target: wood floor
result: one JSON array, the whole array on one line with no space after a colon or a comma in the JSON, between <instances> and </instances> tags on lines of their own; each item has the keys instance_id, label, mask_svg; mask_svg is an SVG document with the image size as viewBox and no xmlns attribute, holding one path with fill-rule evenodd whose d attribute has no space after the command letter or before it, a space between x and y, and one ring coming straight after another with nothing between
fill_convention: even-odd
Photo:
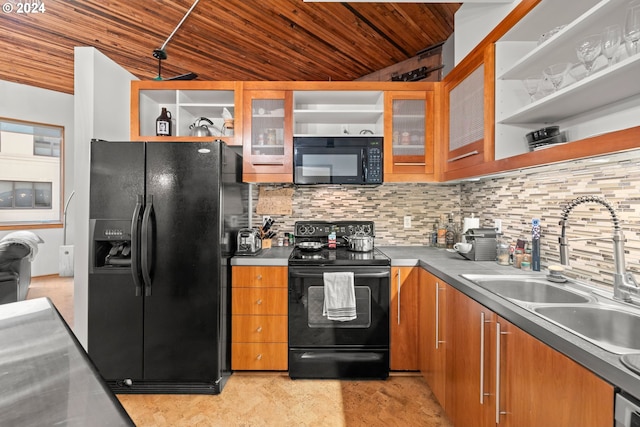
<instances>
[{"instance_id":1,"label":"wood floor","mask_svg":"<svg viewBox=\"0 0 640 427\"><path fill-rule=\"evenodd\" d=\"M418 375L393 375L386 381L291 380L285 373L260 373L236 372L229 379L220 395L117 395L120 402L138 427L178 427L182 426L223 427L282 427L286 426L351 427L392 427L396 426L447 427L452 426L422 377ZM67 323L73 327L73 278L60 278L56 276L32 278L27 298L50 297Z\"/></svg>"}]
</instances>

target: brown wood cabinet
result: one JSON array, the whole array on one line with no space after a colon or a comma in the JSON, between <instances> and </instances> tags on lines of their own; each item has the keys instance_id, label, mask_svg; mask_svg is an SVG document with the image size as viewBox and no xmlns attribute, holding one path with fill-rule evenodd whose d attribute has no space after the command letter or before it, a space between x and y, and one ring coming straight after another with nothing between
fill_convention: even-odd
<instances>
[{"instance_id":1,"label":"brown wood cabinet","mask_svg":"<svg viewBox=\"0 0 640 427\"><path fill-rule=\"evenodd\" d=\"M498 318L496 325L496 339L500 339L496 347L500 350L496 378L499 383L499 393L498 408L500 425L508 427L576 426L595 427L611 426L614 408L614 388L580 365L503 319Z\"/></svg>"},{"instance_id":2,"label":"brown wood cabinet","mask_svg":"<svg viewBox=\"0 0 640 427\"><path fill-rule=\"evenodd\" d=\"M442 407L446 409L445 393L446 389L446 357L446 348L448 344L445 342L447 302L447 297L449 286L421 267L419 273L420 288L419 293L419 361L420 370Z\"/></svg>"},{"instance_id":3,"label":"brown wood cabinet","mask_svg":"<svg viewBox=\"0 0 640 427\"><path fill-rule=\"evenodd\" d=\"M472 168L480 164L490 162L494 159L494 90L495 84L494 45L490 44L483 49L479 49L473 52L468 56L446 76L442 83L442 103L443 119L441 123L443 157L442 162L443 180L448 180L451 172L456 170Z\"/></svg>"},{"instance_id":4,"label":"brown wood cabinet","mask_svg":"<svg viewBox=\"0 0 640 427\"><path fill-rule=\"evenodd\" d=\"M447 413L455 426L468 426L487 427L495 424L495 394L491 392L495 386L495 375L493 375L495 363L493 341L496 318L494 313L451 287L447 293L447 301L453 309L447 311L449 329L447 335L448 353L447 358L446 391Z\"/></svg>"},{"instance_id":5,"label":"brown wood cabinet","mask_svg":"<svg viewBox=\"0 0 640 427\"><path fill-rule=\"evenodd\" d=\"M599 7L592 7L596 2L585 2L572 9L560 8L557 3L538 0L522 0L478 45L475 49L444 78L441 99L443 118L438 124L445 136L437 141L444 153L436 159L442 159L443 171L437 174L440 182L485 175L623 151L637 148L640 135L640 122L633 106L622 101L629 96L637 96L637 89L628 90L627 77L634 81L638 72L638 60L628 60L617 69L607 68L587 82L582 81L569 85L557 94L532 103L519 81L553 62L557 62L557 58L575 54L575 43L593 24L621 13L626 3L607 2ZM451 124L463 128L474 127L467 118L452 118L450 104L451 93L482 65L484 76L484 141L479 136L471 143L455 149L449 148ZM529 151L524 137L528 132L553 123L568 133L568 143L555 145L540 151ZM536 44L539 37L538 27L559 16L568 28L552 43Z\"/></svg>"},{"instance_id":6,"label":"brown wood cabinet","mask_svg":"<svg viewBox=\"0 0 640 427\"><path fill-rule=\"evenodd\" d=\"M446 387L445 410L454 425L532 427L557 426L610 426L613 418L614 388L591 372L567 357L548 346L455 289L449 288L447 295L447 326Z\"/></svg>"},{"instance_id":7,"label":"brown wood cabinet","mask_svg":"<svg viewBox=\"0 0 640 427\"><path fill-rule=\"evenodd\" d=\"M392 267L391 282L390 317L390 366L391 370L419 371L418 356L418 313L419 267Z\"/></svg>"},{"instance_id":8,"label":"brown wood cabinet","mask_svg":"<svg viewBox=\"0 0 640 427\"><path fill-rule=\"evenodd\" d=\"M214 139L221 139L229 145L242 145L242 113L241 108L242 82L224 81L216 82L194 81L132 81L130 94L131 98L130 129L130 137L132 141L210 141ZM156 137L155 122L164 106L172 114L172 137ZM215 124L210 129L213 136L207 137L190 137L191 127L201 116L210 120ZM233 128L226 127L222 115L225 108L233 117Z\"/></svg>"},{"instance_id":9,"label":"brown wood cabinet","mask_svg":"<svg viewBox=\"0 0 640 427\"><path fill-rule=\"evenodd\" d=\"M604 108L609 114L598 122L601 132L589 133L591 118L589 103L576 102L585 91L571 90L549 102L550 108L535 107L520 109L507 117L496 116L496 105L511 112L511 102L504 102L516 86L521 66L513 66L507 74L496 75L496 52L509 38L519 22L537 21L556 6L536 0L523 0L483 41L440 82L286 82L232 81L224 82L182 81L131 81L130 139L134 141L208 141L219 138L230 145L243 146L243 178L245 182L293 182L293 134L315 134L344 126L355 134L361 128L371 129L385 139L384 182L423 182L455 180L634 149L638 148L640 129L634 115L625 110L616 115L611 110L622 101L614 96L610 104L602 100L597 108ZM574 121L564 110L564 104L575 106L590 125L578 130L576 140L540 151L505 154L505 149L514 138L524 140L524 134L540 125L562 119L569 127ZM324 119L329 111L323 111L325 96L341 99L340 93L384 92L384 107L373 101L360 102L356 109L342 111L342 105L333 99L331 119ZM155 121L164 106L172 113L172 137L158 137L155 133ZM213 120L215 127L212 137L191 137L189 128L201 117ZM589 83L608 92L607 85L617 83L614 72L609 72ZM541 46L526 63L553 55L553 50ZM624 75L633 77L638 67L636 60L625 60ZM234 118L233 130L224 127L222 116L226 108ZM472 137L457 143L451 133L461 129ZM535 119L540 114L546 114L552 106L557 115L544 120ZM416 113L416 106L424 107L424 121ZM586 25L582 18L577 18L575 27ZM598 14L620 6L613 3ZM302 95L302 99L296 107L295 94ZM475 105L474 114L468 110L469 105ZM577 28L564 37L576 35ZM366 112L366 120L358 117ZM408 142L402 139L407 132Z\"/></svg>"},{"instance_id":10,"label":"brown wood cabinet","mask_svg":"<svg viewBox=\"0 0 640 427\"><path fill-rule=\"evenodd\" d=\"M436 112L435 105L435 83L428 90L420 91L385 91L384 114L384 182L417 182L434 181L434 136Z\"/></svg>"},{"instance_id":11,"label":"brown wood cabinet","mask_svg":"<svg viewBox=\"0 0 640 427\"><path fill-rule=\"evenodd\" d=\"M287 266L232 266L232 370L288 370L288 345L287 300L288 296L287 283Z\"/></svg>"},{"instance_id":12,"label":"brown wood cabinet","mask_svg":"<svg viewBox=\"0 0 640 427\"><path fill-rule=\"evenodd\" d=\"M279 182L288 183L293 182L293 155L292 92L288 90L278 90L268 89L252 90L244 90L243 103L243 114L245 122L243 128L243 181L248 182Z\"/></svg>"}]
</instances>

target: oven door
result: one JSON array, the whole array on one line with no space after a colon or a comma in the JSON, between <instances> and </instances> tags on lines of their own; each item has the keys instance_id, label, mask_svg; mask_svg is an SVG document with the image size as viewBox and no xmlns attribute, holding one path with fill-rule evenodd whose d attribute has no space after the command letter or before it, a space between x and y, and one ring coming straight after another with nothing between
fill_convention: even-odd
<instances>
[{"instance_id":1,"label":"oven door","mask_svg":"<svg viewBox=\"0 0 640 427\"><path fill-rule=\"evenodd\" d=\"M389 310L390 288L390 266L320 266L309 267L289 266L289 376L295 378L387 378L389 370ZM349 321L337 321L329 320L323 315L324 289L323 272L348 272L354 272L354 283L356 298L356 319Z\"/></svg>"}]
</instances>

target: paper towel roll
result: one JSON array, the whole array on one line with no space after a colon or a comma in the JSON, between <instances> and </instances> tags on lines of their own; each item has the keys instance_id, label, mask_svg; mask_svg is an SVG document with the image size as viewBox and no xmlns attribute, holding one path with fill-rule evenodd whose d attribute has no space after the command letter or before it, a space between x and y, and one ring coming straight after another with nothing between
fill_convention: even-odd
<instances>
[{"instance_id":1,"label":"paper towel roll","mask_svg":"<svg viewBox=\"0 0 640 427\"><path fill-rule=\"evenodd\" d=\"M473 228L479 228L479 218L464 218L463 221L463 233L466 233L468 229Z\"/></svg>"}]
</instances>

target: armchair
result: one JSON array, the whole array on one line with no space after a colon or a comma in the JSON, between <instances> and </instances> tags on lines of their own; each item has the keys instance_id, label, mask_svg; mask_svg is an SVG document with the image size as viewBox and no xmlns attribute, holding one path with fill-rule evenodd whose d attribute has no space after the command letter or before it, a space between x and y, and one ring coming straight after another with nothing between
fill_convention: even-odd
<instances>
[{"instance_id":1,"label":"armchair","mask_svg":"<svg viewBox=\"0 0 640 427\"><path fill-rule=\"evenodd\" d=\"M34 260L38 250L38 244L45 242L36 234L28 231L20 231L16 232L12 232L0 239L0 304L25 300L31 280L31 262Z\"/></svg>"}]
</instances>

